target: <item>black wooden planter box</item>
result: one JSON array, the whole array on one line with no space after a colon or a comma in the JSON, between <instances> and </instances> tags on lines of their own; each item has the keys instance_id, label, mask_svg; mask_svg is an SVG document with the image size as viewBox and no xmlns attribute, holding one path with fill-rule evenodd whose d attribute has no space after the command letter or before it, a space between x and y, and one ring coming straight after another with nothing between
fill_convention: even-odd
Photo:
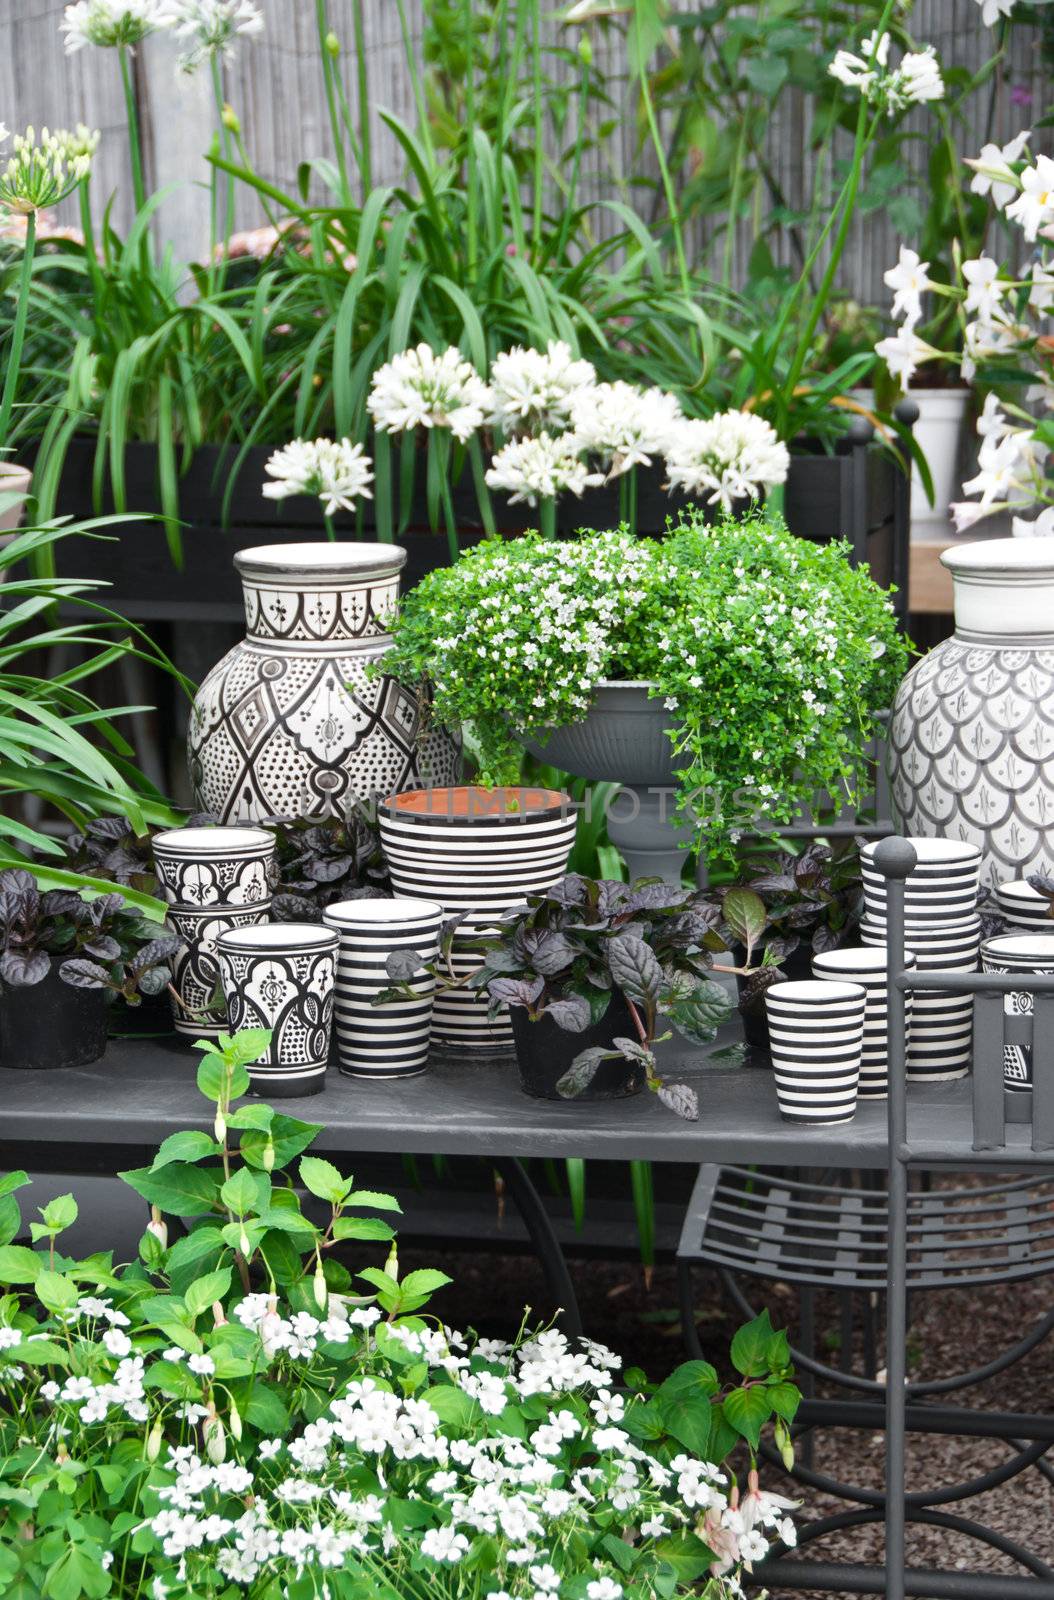
<instances>
[{"instance_id":1,"label":"black wooden planter box","mask_svg":"<svg viewBox=\"0 0 1054 1600\"><path fill-rule=\"evenodd\" d=\"M58 548L62 573L110 583L106 602L135 621L239 622L242 615L240 587L231 561L235 550L250 545L324 538L317 502L304 496L277 503L260 494L271 446L254 448L244 460L232 498L227 527L222 523L222 502L236 453L217 445L200 448L179 488L184 562L181 569L172 566L162 522L131 522L108 539L71 539ZM889 453L872 444L870 428L861 427L830 456L806 443L794 454L785 493L785 516L793 533L822 543L842 536L851 540L854 561L866 561L880 584L896 583L906 604L908 536L908 480ZM88 438L72 441L59 494L58 512L80 518L94 515L91 490L95 444ZM403 542L408 550L403 589L448 560L445 532L429 532L423 503L414 507ZM560 506L560 532L615 526L620 516L617 486L607 486L575 500L566 496ZM127 506L140 513L160 513L154 446L135 442L126 449ZM638 527L642 533L659 533L684 500L663 492L661 468L638 474ZM462 550L483 537L468 473L453 494ZM538 524L526 506L508 506L496 495L495 510L502 533L513 535ZM362 537L375 538L372 502L366 502ZM337 521L340 537L357 537L354 518ZM102 510L113 511L108 498Z\"/></svg>"}]
</instances>

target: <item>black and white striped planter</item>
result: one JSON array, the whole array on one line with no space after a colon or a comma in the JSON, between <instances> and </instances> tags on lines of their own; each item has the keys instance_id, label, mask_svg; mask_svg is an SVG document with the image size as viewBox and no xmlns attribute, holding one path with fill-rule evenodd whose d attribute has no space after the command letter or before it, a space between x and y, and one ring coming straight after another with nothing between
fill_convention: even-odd
<instances>
[{"instance_id":1,"label":"black and white striped planter","mask_svg":"<svg viewBox=\"0 0 1054 1600\"><path fill-rule=\"evenodd\" d=\"M338 937L332 929L309 923L288 922L233 929L221 934L217 942L219 965L231 1030L264 1028L272 1030L272 1039L265 1053L247 1068L254 1092L269 1097L298 1097L322 1091L329 1055Z\"/></svg>"},{"instance_id":2,"label":"black and white striped planter","mask_svg":"<svg viewBox=\"0 0 1054 1600\"><path fill-rule=\"evenodd\" d=\"M162 831L153 838L152 847L160 894L169 904L189 910L257 905L270 900L276 881L275 855L276 843L274 833L258 827L215 827L199 826Z\"/></svg>"},{"instance_id":3,"label":"black and white striped planter","mask_svg":"<svg viewBox=\"0 0 1054 1600\"><path fill-rule=\"evenodd\" d=\"M818 980L858 984L865 990L866 1001L859 1087L859 1098L885 1099L888 1093L888 1006L887 951L884 945L833 950L813 957L813 974ZM905 1020L909 1041L913 997L910 992L905 997ZM915 956L906 952L905 965L911 970L915 965Z\"/></svg>"},{"instance_id":4,"label":"black and white striped planter","mask_svg":"<svg viewBox=\"0 0 1054 1600\"><path fill-rule=\"evenodd\" d=\"M994 937L984 942L981 950L982 970L991 973L1054 974L1054 935L1028 932ZM1032 1042L1007 1042L1003 1045L1004 1084L1007 1089L1021 1092L1032 1085ZM1026 992L1015 992L1004 996L1004 1013L1007 1017L1028 1019L1024 1026L1031 1033L1033 1009L1033 995Z\"/></svg>"},{"instance_id":5,"label":"black and white striped planter","mask_svg":"<svg viewBox=\"0 0 1054 1600\"><path fill-rule=\"evenodd\" d=\"M392 1078L415 1076L426 1070L430 1048L435 981L433 974L421 968L407 983L415 998L389 1001L375 1006L376 996L394 984L387 972L387 958L395 951L413 951L430 963L437 957L444 912L439 902L405 898L371 899L338 902L326 908L323 920L339 937L334 1024L340 1072L353 1077Z\"/></svg>"},{"instance_id":6,"label":"black and white striped planter","mask_svg":"<svg viewBox=\"0 0 1054 1600\"><path fill-rule=\"evenodd\" d=\"M451 966L455 977L465 977L481 965L480 953L467 948L469 942L494 931L504 913L522 904L527 894L544 891L565 874L576 831L576 816L568 797L556 791L526 788L487 790L466 787L412 791L390 797L379 807L380 840L396 894L437 900L446 914L465 913L452 947ZM512 1030L506 1009L492 1021L487 1000L458 988L436 996L433 1021L433 1042L462 1051L494 1052L512 1049Z\"/></svg>"},{"instance_id":7,"label":"black and white striped planter","mask_svg":"<svg viewBox=\"0 0 1054 1600\"><path fill-rule=\"evenodd\" d=\"M851 1120L855 1114L860 1073L867 994L861 984L808 980L776 984L765 993L771 1056L780 1113L785 1120L816 1125L830 1125Z\"/></svg>"},{"instance_id":8,"label":"black and white striped planter","mask_svg":"<svg viewBox=\"0 0 1054 1600\"><path fill-rule=\"evenodd\" d=\"M1054 934L1054 918L1051 914L1051 900L1046 896L1042 895L1025 880L1016 880L996 885L995 895L998 909L1005 918L1016 927L1035 930L1042 933Z\"/></svg>"},{"instance_id":9,"label":"black and white striped planter","mask_svg":"<svg viewBox=\"0 0 1054 1600\"><path fill-rule=\"evenodd\" d=\"M916 866L904 882L905 915L908 923L924 924L956 921L970 918L976 911L982 856L979 846L965 842L941 839L919 838L911 841L918 858ZM884 924L886 911L886 879L872 863L877 843L871 842L861 849L861 870L867 919L879 924Z\"/></svg>"},{"instance_id":10,"label":"black and white striped planter","mask_svg":"<svg viewBox=\"0 0 1054 1600\"><path fill-rule=\"evenodd\" d=\"M251 928L267 921L271 904L269 899L252 906L197 909L169 905L165 920L166 930L183 941L172 962L173 988L179 999L172 1002L173 1021L176 1032L191 1038L214 1038L228 1029L228 1015L221 993L217 945L219 937L230 930Z\"/></svg>"}]
</instances>

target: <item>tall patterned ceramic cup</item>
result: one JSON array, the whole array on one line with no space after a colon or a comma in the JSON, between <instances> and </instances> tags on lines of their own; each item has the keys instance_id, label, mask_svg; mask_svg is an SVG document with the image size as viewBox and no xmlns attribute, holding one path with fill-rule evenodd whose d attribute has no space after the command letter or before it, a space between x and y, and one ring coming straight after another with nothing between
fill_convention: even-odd
<instances>
[{"instance_id":1,"label":"tall patterned ceramic cup","mask_svg":"<svg viewBox=\"0 0 1054 1600\"><path fill-rule=\"evenodd\" d=\"M319 1093L323 1088L329 1053L338 937L332 929L309 923L273 923L256 927L231 929L217 940L219 966L231 1029L269 1028L273 1035L267 1051L247 1069L255 1092L272 1097L295 1097Z\"/></svg>"}]
</instances>

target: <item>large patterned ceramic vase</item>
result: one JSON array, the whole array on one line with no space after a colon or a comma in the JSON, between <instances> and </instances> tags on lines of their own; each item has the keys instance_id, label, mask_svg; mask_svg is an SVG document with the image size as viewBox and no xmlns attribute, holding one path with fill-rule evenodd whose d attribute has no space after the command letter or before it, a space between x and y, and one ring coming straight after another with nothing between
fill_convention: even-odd
<instances>
[{"instance_id":1,"label":"large patterned ceramic vase","mask_svg":"<svg viewBox=\"0 0 1054 1600\"><path fill-rule=\"evenodd\" d=\"M341 542L263 546L239 551L234 558L244 589L247 635L206 677L195 700L188 743L191 778L198 804L227 823L342 814L353 799L457 780L459 748L444 731L431 731L421 738L421 705L417 695L387 676L370 673L389 645L388 625L397 605L400 571L407 553L398 545Z\"/></svg>"},{"instance_id":2,"label":"large patterned ceramic vase","mask_svg":"<svg viewBox=\"0 0 1054 1600\"><path fill-rule=\"evenodd\" d=\"M890 767L894 803L908 835L944 837L976 843L983 850L982 883L988 885L1054 870L1054 539L985 540L945 550L940 558L954 576L956 630L954 636L937 646L912 669L898 690L891 722Z\"/></svg>"}]
</instances>

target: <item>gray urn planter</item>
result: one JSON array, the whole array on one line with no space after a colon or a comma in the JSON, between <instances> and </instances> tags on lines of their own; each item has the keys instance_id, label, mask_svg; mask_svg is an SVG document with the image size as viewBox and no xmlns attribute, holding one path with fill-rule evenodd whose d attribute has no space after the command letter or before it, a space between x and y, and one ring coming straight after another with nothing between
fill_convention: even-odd
<instances>
[{"instance_id":1,"label":"gray urn planter","mask_svg":"<svg viewBox=\"0 0 1054 1600\"><path fill-rule=\"evenodd\" d=\"M533 755L577 777L622 784L622 793L610 804L607 821L609 838L625 859L630 878L654 876L679 885L693 829L675 822L677 783L674 773L675 758L669 735L673 722L661 699L651 697L649 682L603 680L598 686L592 706L582 721L559 727L543 738L522 737L523 744Z\"/></svg>"}]
</instances>

